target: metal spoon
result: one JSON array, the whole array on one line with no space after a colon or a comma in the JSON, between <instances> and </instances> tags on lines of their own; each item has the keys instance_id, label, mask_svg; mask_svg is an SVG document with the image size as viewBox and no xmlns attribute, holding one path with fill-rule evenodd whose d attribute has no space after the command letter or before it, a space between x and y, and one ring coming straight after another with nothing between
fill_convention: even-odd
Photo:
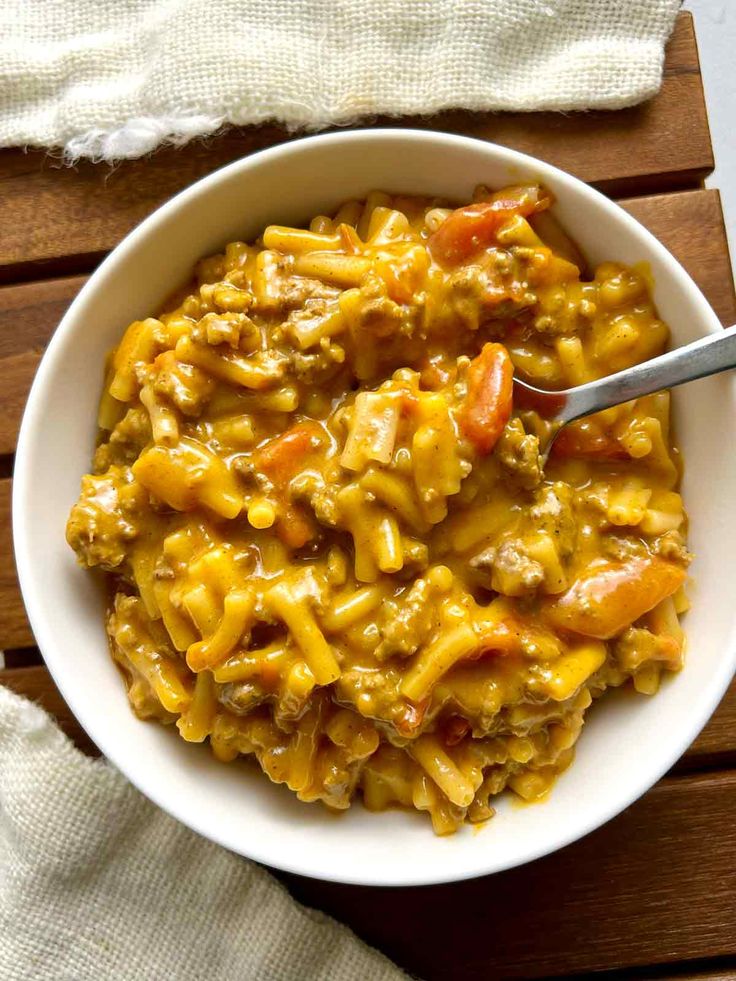
<instances>
[{"instance_id":1,"label":"metal spoon","mask_svg":"<svg viewBox=\"0 0 736 981\"><path fill-rule=\"evenodd\" d=\"M520 407L533 409L543 418L553 423L549 444L544 448L546 457L556 436L567 423L613 406L647 395L736 367L736 325L718 333L709 335L655 358L608 376L571 389L559 391L549 391L536 388L514 377L514 400Z\"/></svg>"}]
</instances>

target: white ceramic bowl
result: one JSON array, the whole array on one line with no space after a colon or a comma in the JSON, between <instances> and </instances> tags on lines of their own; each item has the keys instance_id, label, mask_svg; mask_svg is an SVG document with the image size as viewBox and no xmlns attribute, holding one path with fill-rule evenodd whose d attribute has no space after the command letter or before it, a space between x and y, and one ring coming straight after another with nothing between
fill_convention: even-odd
<instances>
[{"instance_id":1,"label":"white ceramic bowl","mask_svg":"<svg viewBox=\"0 0 736 981\"><path fill-rule=\"evenodd\" d=\"M451 135L394 129L356 131L304 139L256 154L216 172L175 197L135 229L100 266L69 309L46 352L31 391L18 445L13 504L17 566L31 625L47 663L66 701L101 751L150 799L202 835L263 863L305 875L352 883L409 885L463 879L509 868L553 851L599 827L645 792L682 754L715 709L734 671L736 607L730 589L736 578L736 454L727 451L736 417L736 390L730 374L680 388L675 399L677 431L687 464L683 491L691 517L693 608L686 618L689 646L686 667L653 698L608 696L594 707L578 745L576 760L544 804L521 807L503 799L496 816L479 834L467 827L450 838L435 838L426 815L397 811L371 815L359 804L337 817L318 805L305 805L250 766L217 763L207 748L184 743L172 729L138 721L130 711L120 676L109 657L103 623L104 596L98 579L79 568L64 536L66 519L92 454L104 356L131 320L155 313L171 289L185 280L194 262L232 240L253 238L267 223L299 223L374 188L467 200L478 182L498 187L524 179L541 180L556 194L558 216L593 263L606 259L649 262L656 282L656 302L677 346L721 327L716 316L682 267L643 227L599 193L548 164L502 147Z\"/></svg>"}]
</instances>

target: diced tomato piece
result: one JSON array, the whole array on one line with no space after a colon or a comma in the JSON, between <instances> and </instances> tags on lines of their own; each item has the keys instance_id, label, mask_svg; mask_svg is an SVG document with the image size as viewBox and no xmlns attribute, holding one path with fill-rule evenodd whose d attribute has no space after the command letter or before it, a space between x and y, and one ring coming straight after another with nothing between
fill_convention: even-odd
<instances>
[{"instance_id":1,"label":"diced tomato piece","mask_svg":"<svg viewBox=\"0 0 736 981\"><path fill-rule=\"evenodd\" d=\"M454 364L450 364L442 354L427 354L420 362L418 366L420 371L420 381L424 388L431 390L438 390L451 382L455 373Z\"/></svg>"},{"instance_id":2,"label":"diced tomato piece","mask_svg":"<svg viewBox=\"0 0 736 981\"><path fill-rule=\"evenodd\" d=\"M623 562L607 562L596 565L579 577L567 591L543 606L543 616L553 627L604 640L613 637L676 591L687 577L684 568L655 556L635 556Z\"/></svg>"},{"instance_id":3,"label":"diced tomato piece","mask_svg":"<svg viewBox=\"0 0 736 981\"><path fill-rule=\"evenodd\" d=\"M323 436L323 431L317 423L307 421L295 425L281 435L270 440L255 453L254 462L258 470L263 473L277 486L282 487L298 472L304 456L313 447L313 441Z\"/></svg>"},{"instance_id":4,"label":"diced tomato piece","mask_svg":"<svg viewBox=\"0 0 736 981\"><path fill-rule=\"evenodd\" d=\"M288 547L292 549L299 549L315 538L318 532L316 522L303 506L290 502L288 502L279 516L276 525L276 532L280 540Z\"/></svg>"},{"instance_id":5,"label":"diced tomato piece","mask_svg":"<svg viewBox=\"0 0 736 981\"><path fill-rule=\"evenodd\" d=\"M281 678L281 671L278 665L272 663L265 659L260 667L258 674L258 679L263 688L271 690L276 688Z\"/></svg>"},{"instance_id":6,"label":"diced tomato piece","mask_svg":"<svg viewBox=\"0 0 736 981\"><path fill-rule=\"evenodd\" d=\"M442 734L445 745L450 746L458 745L471 730L471 725L467 720L460 716L455 715L447 719L442 726Z\"/></svg>"},{"instance_id":7,"label":"diced tomato piece","mask_svg":"<svg viewBox=\"0 0 736 981\"><path fill-rule=\"evenodd\" d=\"M564 427L552 444L551 456L561 458L574 457L595 460L617 460L628 459L629 455L621 444L612 436L600 430L588 421L584 421L580 423L572 423Z\"/></svg>"},{"instance_id":8,"label":"diced tomato piece","mask_svg":"<svg viewBox=\"0 0 736 981\"><path fill-rule=\"evenodd\" d=\"M524 620L518 618L514 612L510 612L501 620L483 625L480 631L481 646L476 657L484 657L490 654L515 657L528 655L530 649L536 648L542 650L559 647L559 642L553 633L544 625L527 614Z\"/></svg>"},{"instance_id":9,"label":"diced tomato piece","mask_svg":"<svg viewBox=\"0 0 736 981\"><path fill-rule=\"evenodd\" d=\"M507 618L502 621L493 623L482 630L480 634L481 644L475 657L479 658L491 653L504 655L521 653L521 639L520 626L511 618Z\"/></svg>"},{"instance_id":10,"label":"diced tomato piece","mask_svg":"<svg viewBox=\"0 0 736 981\"><path fill-rule=\"evenodd\" d=\"M535 187L514 189L509 188L490 201L470 205L454 210L428 240L428 248L435 261L446 267L462 264L495 242L499 228L516 215L526 216L549 207L552 199Z\"/></svg>"},{"instance_id":11,"label":"diced tomato piece","mask_svg":"<svg viewBox=\"0 0 736 981\"><path fill-rule=\"evenodd\" d=\"M394 726L400 734L407 737L412 736L421 725L430 703L430 698L426 698L416 703L406 703L402 713L394 720Z\"/></svg>"},{"instance_id":12,"label":"diced tomato piece","mask_svg":"<svg viewBox=\"0 0 736 981\"><path fill-rule=\"evenodd\" d=\"M506 348L499 343L487 343L469 366L467 376L467 394L459 416L461 429L480 454L487 455L492 451L511 415L513 399L513 364Z\"/></svg>"},{"instance_id":13,"label":"diced tomato piece","mask_svg":"<svg viewBox=\"0 0 736 981\"><path fill-rule=\"evenodd\" d=\"M315 448L315 442L324 438L324 432L316 422L306 421L295 425L281 435L270 440L254 454L254 464L258 471L266 475L274 486L274 495L279 505L279 514L275 528L278 537L289 548L298 549L317 537L318 529L315 520L303 506L288 499L288 487L290 480L306 467L305 457Z\"/></svg>"}]
</instances>

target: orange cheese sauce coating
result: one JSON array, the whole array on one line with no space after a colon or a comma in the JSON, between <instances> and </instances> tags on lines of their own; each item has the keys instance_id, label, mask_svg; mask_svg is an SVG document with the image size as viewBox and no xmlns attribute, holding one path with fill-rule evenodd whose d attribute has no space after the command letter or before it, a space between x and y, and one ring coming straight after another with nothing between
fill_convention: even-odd
<instances>
[{"instance_id":1,"label":"orange cheese sauce coating","mask_svg":"<svg viewBox=\"0 0 736 981\"><path fill-rule=\"evenodd\" d=\"M680 464L671 440L669 394L661 393L607 411L564 430L545 466L540 453L548 427L532 409L514 405L513 374L544 388L570 387L660 354L668 339L643 271L608 262L591 273L549 209L553 199L542 187L524 186L493 192L479 187L473 202L453 210L446 202L374 192L301 229L270 225L253 245L237 242L198 264L193 282L156 316L130 325L109 360L99 415L100 441L66 533L82 564L104 569L112 585L107 631L137 715L175 726L188 742L207 741L220 761L252 756L271 780L287 785L301 799L346 809L357 795L372 810L397 805L427 811L438 834L491 817L493 798L507 788L528 801L542 797L571 759L590 704L608 688L629 684L641 693L654 694L663 674L682 663L686 518L678 487Z\"/></svg>"}]
</instances>

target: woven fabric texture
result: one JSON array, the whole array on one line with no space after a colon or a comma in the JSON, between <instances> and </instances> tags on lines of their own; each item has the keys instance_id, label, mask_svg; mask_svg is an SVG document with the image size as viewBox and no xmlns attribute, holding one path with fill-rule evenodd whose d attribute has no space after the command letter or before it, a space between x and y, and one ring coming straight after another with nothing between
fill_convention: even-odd
<instances>
[{"instance_id":1,"label":"woven fabric texture","mask_svg":"<svg viewBox=\"0 0 736 981\"><path fill-rule=\"evenodd\" d=\"M62 149L67 158L117 159L140 156L163 143L181 143L213 132L224 124L247 124L276 119L290 128L314 130L384 114L425 114L452 107L473 110L532 110L617 109L654 96L661 82L664 46L680 4L679 0L4 0L0 5L0 146L34 145Z\"/></svg>"},{"instance_id":2,"label":"woven fabric texture","mask_svg":"<svg viewBox=\"0 0 736 981\"><path fill-rule=\"evenodd\" d=\"M214 981L397 981L406 975L328 916L299 906L267 871L199 837L150 804L108 762L83 757L40 708L0 686L0 981Z\"/></svg>"}]
</instances>

